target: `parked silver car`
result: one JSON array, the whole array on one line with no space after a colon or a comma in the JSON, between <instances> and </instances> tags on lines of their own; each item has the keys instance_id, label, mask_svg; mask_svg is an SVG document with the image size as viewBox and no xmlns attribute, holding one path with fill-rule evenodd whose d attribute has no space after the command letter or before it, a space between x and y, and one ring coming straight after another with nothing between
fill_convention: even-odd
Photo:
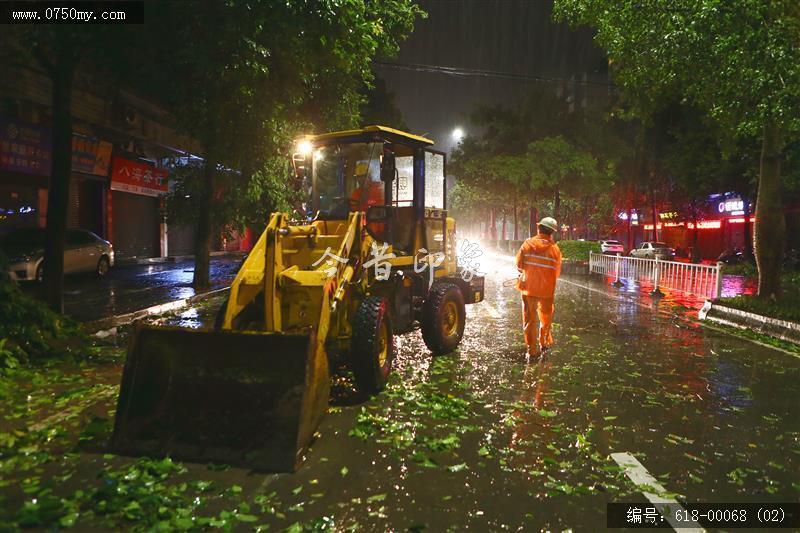
<instances>
[{"instance_id":1,"label":"parked silver car","mask_svg":"<svg viewBox=\"0 0 800 533\"><path fill-rule=\"evenodd\" d=\"M611 254L624 253L624 248L622 244L617 240L602 240L598 242L600 243L601 253L606 254Z\"/></svg>"},{"instance_id":2,"label":"parked silver car","mask_svg":"<svg viewBox=\"0 0 800 533\"><path fill-rule=\"evenodd\" d=\"M674 260L676 253L674 249L670 247L665 243L661 242L653 242L647 241L640 244L640 246L630 251L630 256L635 257L651 259L657 258L661 260Z\"/></svg>"},{"instance_id":3,"label":"parked silver car","mask_svg":"<svg viewBox=\"0 0 800 533\"><path fill-rule=\"evenodd\" d=\"M94 272L99 276L104 276L114 264L114 254L113 245L90 231L79 229L68 229L65 236L64 273L69 274L81 272ZM41 281L44 268L43 260L45 237L45 230L40 228L28 228L12 231L0 241L0 247L9 259L9 273L12 280L34 280Z\"/></svg>"}]
</instances>

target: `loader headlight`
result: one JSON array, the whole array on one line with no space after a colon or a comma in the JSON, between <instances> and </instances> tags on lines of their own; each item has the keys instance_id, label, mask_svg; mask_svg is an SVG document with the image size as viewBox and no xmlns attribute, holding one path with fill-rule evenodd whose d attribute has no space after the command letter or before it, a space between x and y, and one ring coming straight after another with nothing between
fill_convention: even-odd
<instances>
[{"instance_id":1,"label":"loader headlight","mask_svg":"<svg viewBox=\"0 0 800 533\"><path fill-rule=\"evenodd\" d=\"M312 143L308 140L300 140L297 144L297 152L301 155L305 157L309 156L313 151L313 147Z\"/></svg>"}]
</instances>

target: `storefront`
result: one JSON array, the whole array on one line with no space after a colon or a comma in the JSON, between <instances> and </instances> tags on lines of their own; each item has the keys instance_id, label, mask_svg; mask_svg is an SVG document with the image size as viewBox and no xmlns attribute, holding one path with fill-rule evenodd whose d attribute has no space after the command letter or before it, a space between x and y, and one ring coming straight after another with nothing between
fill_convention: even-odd
<instances>
[{"instance_id":1,"label":"storefront","mask_svg":"<svg viewBox=\"0 0 800 533\"><path fill-rule=\"evenodd\" d=\"M167 192L168 172L141 161L136 161L114 156L112 166L110 192L107 197L108 227L117 255L122 258L141 257L157 257L162 255L163 216L160 207L161 196Z\"/></svg>"},{"instance_id":2,"label":"storefront","mask_svg":"<svg viewBox=\"0 0 800 533\"><path fill-rule=\"evenodd\" d=\"M13 120L0 120L0 233L23 227L44 227L46 222L49 183L52 166L51 130L46 127ZM87 229L103 237L107 236L105 203L108 187L108 177L112 148L111 143L76 133L73 134L70 184L67 208L67 226Z\"/></svg>"},{"instance_id":3,"label":"storefront","mask_svg":"<svg viewBox=\"0 0 800 533\"><path fill-rule=\"evenodd\" d=\"M106 199L108 188L108 175L111 158L112 148L111 143L74 133L72 145L72 173L70 181L67 225L71 227L86 229L92 231L102 237L107 238L108 234L106 222Z\"/></svg>"},{"instance_id":4,"label":"storefront","mask_svg":"<svg viewBox=\"0 0 800 533\"><path fill-rule=\"evenodd\" d=\"M0 119L0 234L19 228L43 226L46 212L46 193L51 164L51 138L49 129L39 126L12 120Z\"/></svg>"},{"instance_id":5,"label":"storefront","mask_svg":"<svg viewBox=\"0 0 800 533\"><path fill-rule=\"evenodd\" d=\"M644 240L656 240L664 242L677 250L679 256L690 257L695 246L703 260L716 260L724 251L745 248L747 240L752 238L752 229L755 218L751 214L753 205L735 193L722 193L709 196L706 204L698 215L695 229L695 222L682 219L677 212L666 209L658 213L659 222L654 233L653 223L644 224Z\"/></svg>"},{"instance_id":6,"label":"storefront","mask_svg":"<svg viewBox=\"0 0 800 533\"><path fill-rule=\"evenodd\" d=\"M194 255L195 251L196 233L196 226L192 224L186 224L182 225L174 224L169 224L167 231L168 254L173 256L184 255Z\"/></svg>"}]
</instances>

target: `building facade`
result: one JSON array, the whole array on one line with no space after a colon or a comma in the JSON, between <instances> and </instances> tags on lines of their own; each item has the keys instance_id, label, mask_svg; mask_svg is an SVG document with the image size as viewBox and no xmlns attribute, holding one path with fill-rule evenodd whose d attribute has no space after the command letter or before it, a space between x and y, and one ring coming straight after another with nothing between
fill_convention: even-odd
<instances>
[{"instance_id":1,"label":"building facade","mask_svg":"<svg viewBox=\"0 0 800 533\"><path fill-rule=\"evenodd\" d=\"M192 139L176 132L169 114L157 106L129 92L112 87L94 72L78 72L74 83L72 111L73 120L72 169L69 194L68 226L87 229L112 242L119 258L153 257L192 253L194 246L194 229L189 227L168 227L166 223L164 197L169 187L169 169L172 163L199 153L199 144ZM45 227L48 189L52 165L51 100L51 82L46 74L34 67L2 66L9 75L0 76L0 234L22 227Z\"/></svg>"}]
</instances>

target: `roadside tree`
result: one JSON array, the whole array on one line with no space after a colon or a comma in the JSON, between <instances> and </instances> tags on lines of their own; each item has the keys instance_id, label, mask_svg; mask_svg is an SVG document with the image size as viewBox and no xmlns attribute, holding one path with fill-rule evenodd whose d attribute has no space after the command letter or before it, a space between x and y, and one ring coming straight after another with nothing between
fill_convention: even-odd
<instances>
[{"instance_id":1,"label":"roadside tree","mask_svg":"<svg viewBox=\"0 0 800 533\"><path fill-rule=\"evenodd\" d=\"M785 222L783 213L781 167L786 158L787 141L796 137L800 127L800 8L794 0L743 0L735 2L719 2L712 0L656 0L644 3L637 0L556 0L554 9L557 18L594 27L597 31L596 40L607 52L618 83L638 100L658 107L657 103L676 94L682 95L707 112L732 133L759 138L761 150L754 243L759 275L759 296L774 298L780 293L780 276L785 237Z\"/></svg>"}]
</instances>

